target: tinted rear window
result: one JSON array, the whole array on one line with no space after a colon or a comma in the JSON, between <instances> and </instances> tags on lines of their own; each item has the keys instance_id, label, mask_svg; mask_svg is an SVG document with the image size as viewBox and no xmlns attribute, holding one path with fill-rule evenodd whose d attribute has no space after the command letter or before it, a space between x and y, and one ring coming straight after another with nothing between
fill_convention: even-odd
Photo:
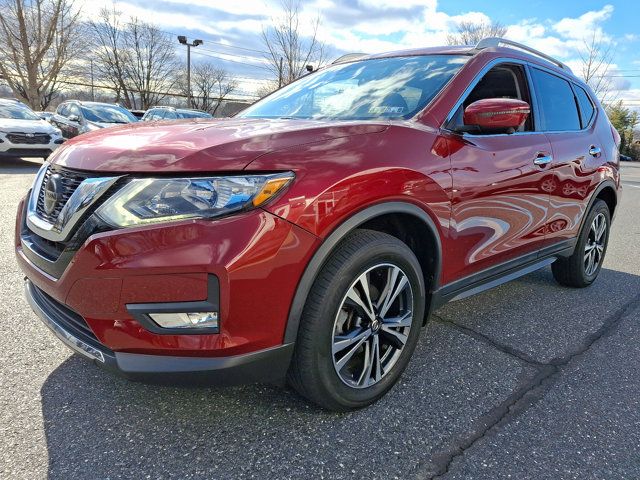
<instances>
[{"instance_id":1,"label":"tinted rear window","mask_svg":"<svg viewBox=\"0 0 640 480\"><path fill-rule=\"evenodd\" d=\"M540 109L540 126L543 131L568 131L581 129L580 119L573 92L569 82L555 75L533 68L532 73L536 89L537 98Z\"/></svg>"}]
</instances>

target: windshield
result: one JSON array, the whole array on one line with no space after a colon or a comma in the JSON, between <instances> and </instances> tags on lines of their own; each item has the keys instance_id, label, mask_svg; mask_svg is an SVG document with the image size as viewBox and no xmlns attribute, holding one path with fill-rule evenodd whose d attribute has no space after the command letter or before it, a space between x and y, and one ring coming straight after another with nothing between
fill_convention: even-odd
<instances>
[{"instance_id":1,"label":"windshield","mask_svg":"<svg viewBox=\"0 0 640 480\"><path fill-rule=\"evenodd\" d=\"M191 118L211 118L213 117L209 113L196 111L184 110L179 110L175 113L177 113L178 118L184 119Z\"/></svg>"},{"instance_id":2,"label":"windshield","mask_svg":"<svg viewBox=\"0 0 640 480\"><path fill-rule=\"evenodd\" d=\"M31 110L23 104L17 102L15 103L0 103L0 118L10 119L25 120L40 120L40 118Z\"/></svg>"},{"instance_id":3,"label":"windshield","mask_svg":"<svg viewBox=\"0 0 640 480\"><path fill-rule=\"evenodd\" d=\"M467 60L466 56L442 55L383 58L336 65L309 75L285 87L248 108L238 117L359 120L386 118L410 118L424 108L428 103L453 76Z\"/></svg>"},{"instance_id":4,"label":"windshield","mask_svg":"<svg viewBox=\"0 0 640 480\"><path fill-rule=\"evenodd\" d=\"M103 123L127 123L136 122L137 118L127 110L116 105L93 105L85 104L81 106L84 118L88 121Z\"/></svg>"}]
</instances>

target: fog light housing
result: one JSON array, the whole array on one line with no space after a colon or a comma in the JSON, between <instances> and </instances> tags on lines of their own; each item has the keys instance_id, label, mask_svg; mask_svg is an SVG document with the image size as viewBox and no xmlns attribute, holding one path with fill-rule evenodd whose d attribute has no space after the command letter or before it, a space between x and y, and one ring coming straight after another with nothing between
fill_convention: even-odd
<instances>
[{"instance_id":1,"label":"fog light housing","mask_svg":"<svg viewBox=\"0 0 640 480\"><path fill-rule=\"evenodd\" d=\"M183 328L188 329L200 328L205 329L218 329L218 312L212 312L187 312L165 313L149 313L149 317L160 327L170 329L179 329Z\"/></svg>"}]
</instances>

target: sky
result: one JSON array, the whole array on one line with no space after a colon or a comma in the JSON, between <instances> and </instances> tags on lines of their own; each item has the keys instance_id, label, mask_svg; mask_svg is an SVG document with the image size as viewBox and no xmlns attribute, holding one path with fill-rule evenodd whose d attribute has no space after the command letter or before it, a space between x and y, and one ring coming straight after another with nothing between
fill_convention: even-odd
<instances>
[{"instance_id":1,"label":"sky","mask_svg":"<svg viewBox=\"0 0 640 480\"><path fill-rule=\"evenodd\" d=\"M508 27L507 38L524 43L564 61L578 74L580 67L580 53L585 41L595 33L613 51L613 63L609 74L617 96L630 106L640 107L640 0L581 1L543 0L513 1L441 0L302 0L301 24L303 32L310 33L314 18L320 17L319 37L327 45L330 59L348 52L376 53L408 48L444 45L448 33L453 32L460 21L497 21ZM212 61L241 79L238 95L251 95L270 74L264 67L265 48L261 40L261 31L280 13L279 0L123 0L116 2L116 8L125 16L135 16L154 23L168 33L202 39L204 44L192 50L192 62ZM110 1L83 0L83 15L91 18L103 7L113 5ZM185 48L176 43L177 53L186 60Z\"/></svg>"}]
</instances>

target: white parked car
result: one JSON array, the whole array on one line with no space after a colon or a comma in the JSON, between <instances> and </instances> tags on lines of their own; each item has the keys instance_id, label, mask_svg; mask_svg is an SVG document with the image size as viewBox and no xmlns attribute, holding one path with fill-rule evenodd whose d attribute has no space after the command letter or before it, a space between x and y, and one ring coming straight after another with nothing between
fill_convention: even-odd
<instances>
[{"instance_id":1,"label":"white parked car","mask_svg":"<svg viewBox=\"0 0 640 480\"><path fill-rule=\"evenodd\" d=\"M15 100L0 99L0 157L36 157L47 158L58 146L64 142L61 131L46 121L42 119L23 103Z\"/></svg>"}]
</instances>

